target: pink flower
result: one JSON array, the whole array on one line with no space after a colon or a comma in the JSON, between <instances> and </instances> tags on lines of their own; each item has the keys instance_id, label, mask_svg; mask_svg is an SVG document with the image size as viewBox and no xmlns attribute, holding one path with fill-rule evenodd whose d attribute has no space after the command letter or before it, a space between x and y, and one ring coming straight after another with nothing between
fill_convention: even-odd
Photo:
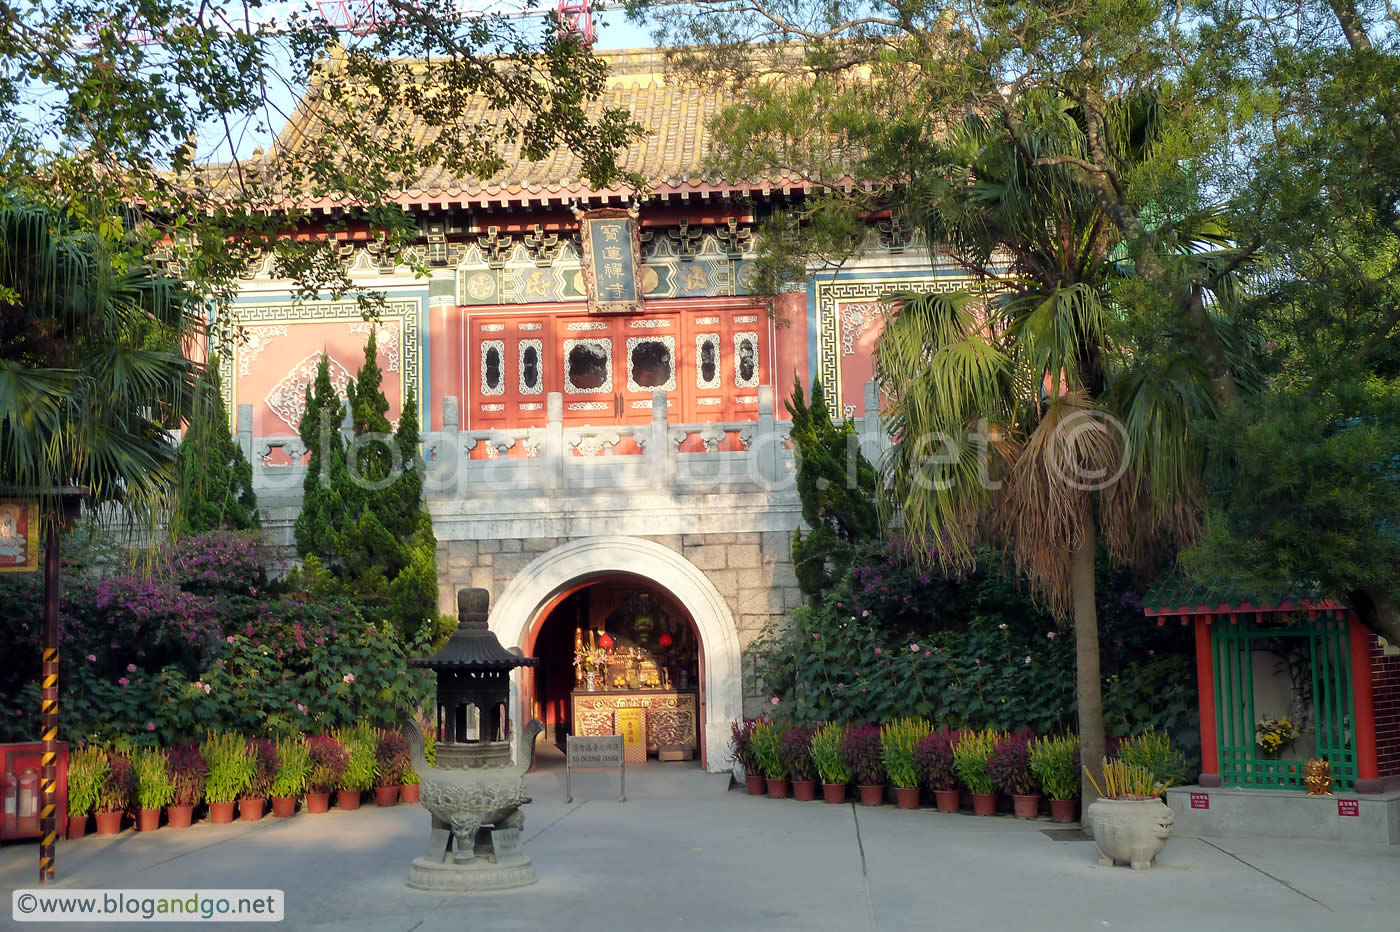
<instances>
[{"instance_id":1,"label":"pink flower","mask_svg":"<svg viewBox=\"0 0 1400 932\"><path fill-rule=\"evenodd\" d=\"M844 689L846 684L842 683L837 683L837 688Z\"/></svg>"},{"instance_id":2,"label":"pink flower","mask_svg":"<svg viewBox=\"0 0 1400 932\"><path fill-rule=\"evenodd\" d=\"M911 652L917 653L920 649L919 645L915 643L916 644L911 644L909 648Z\"/></svg>"},{"instance_id":3,"label":"pink flower","mask_svg":"<svg viewBox=\"0 0 1400 932\"><path fill-rule=\"evenodd\" d=\"M124 687L128 685L129 681L126 677L123 677L118 680L119 685Z\"/></svg>"},{"instance_id":4,"label":"pink flower","mask_svg":"<svg viewBox=\"0 0 1400 932\"><path fill-rule=\"evenodd\" d=\"M87 658L90 662L95 662L97 658L94 654L89 654Z\"/></svg>"},{"instance_id":5,"label":"pink flower","mask_svg":"<svg viewBox=\"0 0 1400 932\"><path fill-rule=\"evenodd\" d=\"M235 642L235 638L233 635L229 635L226 639L227 643L232 644Z\"/></svg>"},{"instance_id":6,"label":"pink flower","mask_svg":"<svg viewBox=\"0 0 1400 932\"><path fill-rule=\"evenodd\" d=\"M147 731L155 731L156 727L154 722L148 720L146 727Z\"/></svg>"},{"instance_id":7,"label":"pink flower","mask_svg":"<svg viewBox=\"0 0 1400 932\"><path fill-rule=\"evenodd\" d=\"M1046 635L1047 639L1051 639L1052 640L1056 638L1056 633L1053 631L1049 631Z\"/></svg>"},{"instance_id":8,"label":"pink flower","mask_svg":"<svg viewBox=\"0 0 1400 932\"><path fill-rule=\"evenodd\" d=\"M869 617L869 613L870 614L869 610L863 610L862 613L862 617Z\"/></svg>"},{"instance_id":9,"label":"pink flower","mask_svg":"<svg viewBox=\"0 0 1400 932\"><path fill-rule=\"evenodd\" d=\"M780 704L780 698L775 696L771 698L771 704L775 706Z\"/></svg>"},{"instance_id":10,"label":"pink flower","mask_svg":"<svg viewBox=\"0 0 1400 932\"><path fill-rule=\"evenodd\" d=\"M137 669L135 664L127 664L127 672L132 673L136 672Z\"/></svg>"},{"instance_id":11,"label":"pink flower","mask_svg":"<svg viewBox=\"0 0 1400 932\"><path fill-rule=\"evenodd\" d=\"M1006 623L1002 623L998 625L999 630L1003 630L1004 631L1008 629L1008 625Z\"/></svg>"},{"instance_id":12,"label":"pink flower","mask_svg":"<svg viewBox=\"0 0 1400 932\"><path fill-rule=\"evenodd\" d=\"M296 707L301 714L306 714L307 709L302 703L297 703Z\"/></svg>"},{"instance_id":13,"label":"pink flower","mask_svg":"<svg viewBox=\"0 0 1400 932\"><path fill-rule=\"evenodd\" d=\"M931 656L931 652L929 650L925 650L924 652L924 656L926 657L930 657Z\"/></svg>"},{"instance_id":14,"label":"pink flower","mask_svg":"<svg viewBox=\"0 0 1400 932\"><path fill-rule=\"evenodd\" d=\"M874 653L878 655L882 653L882 649L878 647L874 649Z\"/></svg>"},{"instance_id":15,"label":"pink flower","mask_svg":"<svg viewBox=\"0 0 1400 932\"><path fill-rule=\"evenodd\" d=\"M347 673L342 678L344 683L349 684L355 682L355 677L353 673Z\"/></svg>"},{"instance_id":16,"label":"pink flower","mask_svg":"<svg viewBox=\"0 0 1400 932\"><path fill-rule=\"evenodd\" d=\"M813 637L815 641L820 639L820 634L818 633L813 633Z\"/></svg>"},{"instance_id":17,"label":"pink flower","mask_svg":"<svg viewBox=\"0 0 1400 932\"><path fill-rule=\"evenodd\" d=\"M979 665L980 665L980 658L975 658L974 662Z\"/></svg>"},{"instance_id":18,"label":"pink flower","mask_svg":"<svg viewBox=\"0 0 1400 932\"><path fill-rule=\"evenodd\" d=\"M1028 665L1032 663L1032 659L1029 655L1025 657L1024 664Z\"/></svg>"}]
</instances>

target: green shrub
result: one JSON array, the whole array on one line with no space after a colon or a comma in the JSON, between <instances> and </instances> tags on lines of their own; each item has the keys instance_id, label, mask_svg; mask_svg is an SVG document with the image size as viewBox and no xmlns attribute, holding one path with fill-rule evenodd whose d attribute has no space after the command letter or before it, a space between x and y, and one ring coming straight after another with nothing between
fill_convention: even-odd
<instances>
[{"instance_id":1,"label":"green shrub","mask_svg":"<svg viewBox=\"0 0 1400 932\"><path fill-rule=\"evenodd\" d=\"M363 725L358 727L341 729L335 732L335 736L348 753L348 759L337 788L353 792L367 790L374 787L378 769L376 757L377 742L373 731Z\"/></svg>"},{"instance_id":2,"label":"green shrub","mask_svg":"<svg viewBox=\"0 0 1400 932\"><path fill-rule=\"evenodd\" d=\"M231 733L210 733L199 750L209 770L205 784L205 800L210 803L224 803L236 801L249 785L254 777L256 766L252 750L243 736Z\"/></svg>"},{"instance_id":3,"label":"green shrub","mask_svg":"<svg viewBox=\"0 0 1400 932\"><path fill-rule=\"evenodd\" d=\"M990 794L996 791L995 782L988 770L989 761L998 742L1004 737L1004 733L991 730L965 730L960 735L957 743L954 747L954 766L962 783L974 794Z\"/></svg>"},{"instance_id":4,"label":"green shrub","mask_svg":"<svg viewBox=\"0 0 1400 932\"><path fill-rule=\"evenodd\" d=\"M270 795L274 798L299 797L305 790L311 768L310 751L304 738L290 736L278 740L276 747L279 765L271 786Z\"/></svg>"},{"instance_id":5,"label":"green shrub","mask_svg":"<svg viewBox=\"0 0 1400 932\"><path fill-rule=\"evenodd\" d=\"M819 776L823 783L844 785L850 783L851 777L849 765L844 756L842 746L846 731L845 726L829 723L819 728L813 735L810 744L811 755Z\"/></svg>"},{"instance_id":6,"label":"green shrub","mask_svg":"<svg viewBox=\"0 0 1400 932\"><path fill-rule=\"evenodd\" d=\"M753 753L759 769L767 779L782 779L788 776L787 765L781 751L782 730L769 722L760 720L753 725L751 742Z\"/></svg>"},{"instance_id":7,"label":"green shrub","mask_svg":"<svg viewBox=\"0 0 1400 932\"><path fill-rule=\"evenodd\" d=\"M895 720L884 726L881 733L882 757L885 769L893 785L900 788L918 788L919 782L915 761L915 752L918 744L932 732L932 725L927 719L915 718L904 718Z\"/></svg>"},{"instance_id":8,"label":"green shrub","mask_svg":"<svg viewBox=\"0 0 1400 932\"><path fill-rule=\"evenodd\" d=\"M106 779L108 764L108 754L103 750L89 746L75 750L69 755L67 807L69 818L83 818L92 813L98 801L100 788Z\"/></svg>"},{"instance_id":9,"label":"green shrub","mask_svg":"<svg viewBox=\"0 0 1400 932\"><path fill-rule=\"evenodd\" d=\"M1079 746L1078 736L1071 734L1065 734L1058 736L1037 738L1029 747L1031 770L1039 780L1045 792L1052 800L1071 800L1079 797L1081 790Z\"/></svg>"},{"instance_id":10,"label":"green shrub","mask_svg":"<svg viewBox=\"0 0 1400 932\"><path fill-rule=\"evenodd\" d=\"M1184 754L1173 746L1171 739L1164 733L1150 729L1120 744L1116 757L1125 763L1142 768L1151 773L1155 781L1166 786L1179 786L1185 784L1188 774L1188 765Z\"/></svg>"},{"instance_id":11,"label":"green shrub","mask_svg":"<svg viewBox=\"0 0 1400 932\"><path fill-rule=\"evenodd\" d=\"M136 808L143 810L156 810L169 805L175 794L175 782L170 771L168 752L164 749L144 748L133 752L132 763L135 776L135 790Z\"/></svg>"}]
</instances>

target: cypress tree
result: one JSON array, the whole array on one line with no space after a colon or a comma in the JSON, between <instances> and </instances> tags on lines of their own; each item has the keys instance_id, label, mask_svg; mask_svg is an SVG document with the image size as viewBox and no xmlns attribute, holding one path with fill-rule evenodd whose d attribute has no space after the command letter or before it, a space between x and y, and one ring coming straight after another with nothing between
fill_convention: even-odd
<instances>
[{"instance_id":1,"label":"cypress tree","mask_svg":"<svg viewBox=\"0 0 1400 932\"><path fill-rule=\"evenodd\" d=\"M872 466L860 452L853 421L832 422L819 379L813 382L810 405L804 399L801 383L795 379L793 395L785 404L792 418L791 438L797 461L796 485L802 505L803 518L811 530L805 537L800 529L794 532L792 547L793 566L801 590L815 601L848 570L856 545L879 534L879 517L875 499L877 476Z\"/></svg>"},{"instance_id":2,"label":"cypress tree","mask_svg":"<svg viewBox=\"0 0 1400 932\"><path fill-rule=\"evenodd\" d=\"M218 529L247 530L260 528L260 518L253 486L251 465L233 437L227 408L223 401L218 362L217 358L210 360L197 382L195 408L179 448L180 486L175 526L179 536L195 535Z\"/></svg>"}]
</instances>

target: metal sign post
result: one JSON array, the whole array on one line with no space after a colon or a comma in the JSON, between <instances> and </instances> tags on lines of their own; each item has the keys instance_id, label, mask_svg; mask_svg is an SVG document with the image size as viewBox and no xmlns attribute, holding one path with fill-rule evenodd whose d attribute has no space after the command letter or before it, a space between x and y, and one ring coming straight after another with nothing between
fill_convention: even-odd
<instances>
[{"instance_id":1,"label":"metal sign post","mask_svg":"<svg viewBox=\"0 0 1400 932\"><path fill-rule=\"evenodd\" d=\"M566 803L572 803L571 776L573 767L594 769L618 767L620 772L620 785L619 802L625 802L625 761L623 739L622 735L598 736L571 736L566 738Z\"/></svg>"}]
</instances>

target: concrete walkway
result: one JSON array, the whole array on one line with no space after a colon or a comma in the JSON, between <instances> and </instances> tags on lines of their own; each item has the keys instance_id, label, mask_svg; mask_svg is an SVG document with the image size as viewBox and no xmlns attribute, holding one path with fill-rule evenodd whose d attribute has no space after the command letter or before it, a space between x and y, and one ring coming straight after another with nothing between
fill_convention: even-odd
<instances>
[{"instance_id":1,"label":"concrete walkway","mask_svg":"<svg viewBox=\"0 0 1400 932\"><path fill-rule=\"evenodd\" d=\"M726 789L727 777L704 774L690 765L653 763L629 775L628 802L618 804L616 772L576 774L574 804L564 804L562 772L552 767L529 777L534 802L526 807L526 838L540 881L527 889L488 895L429 894L408 889L403 882L410 861L422 851L428 816L418 807L375 808L241 824L84 839L59 845L57 888L278 888L286 891L286 922L247 928L383 932L487 930L615 930L685 928L711 930L1143 930L1223 932L1336 929L1351 932L1400 930L1400 847L1174 837L1151 872L1098 867L1091 843L1048 823L995 818L769 800ZM99 925L11 924L11 891L33 885L38 849L13 843L0 851L0 928L93 929ZM192 928L163 922L162 929Z\"/></svg>"}]
</instances>

